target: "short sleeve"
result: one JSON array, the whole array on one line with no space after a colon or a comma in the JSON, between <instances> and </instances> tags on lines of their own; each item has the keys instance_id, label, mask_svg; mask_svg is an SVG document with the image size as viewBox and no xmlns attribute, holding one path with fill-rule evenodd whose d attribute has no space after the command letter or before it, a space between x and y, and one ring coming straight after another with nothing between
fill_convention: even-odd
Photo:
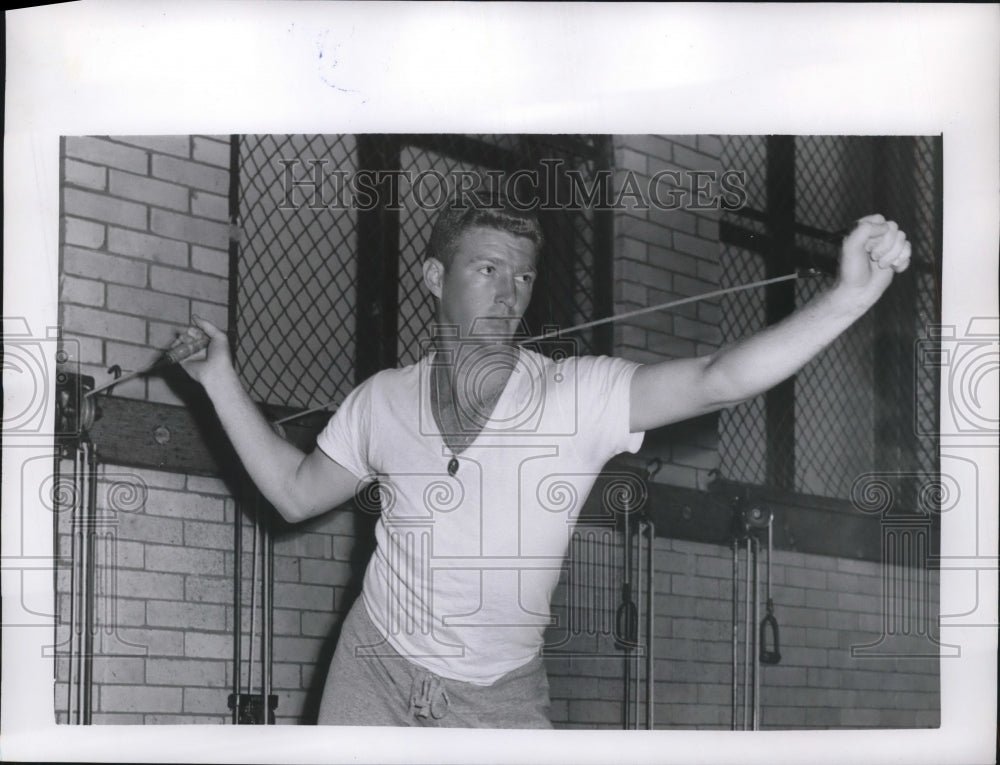
<instances>
[{"instance_id":1,"label":"short sleeve","mask_svg":"<svg viewBox=\"0 0 1000 765\"><path fill-rule=\"evenodd\" d=\"M364 479L373 473L369 461L371 432L371 406L374 378L366 381L349 394L317 437L317 447L325 454L360 479Z\"/></svg>"},{"instance_id":2,"label":"short sleeve","mask_svg":"<svg viewBox=\"0 0 1000 765\"><path fill-rule=\"evenodd\" d=\"M644 436L642 432L630 433L630 392L632 376L641 364L620 358L604 356L577 357L577 392L580 409L582 429L586 436L579 444L580 451L601 463L622 452L636 452L641 447Z\"/></svg>"}]
</instances>

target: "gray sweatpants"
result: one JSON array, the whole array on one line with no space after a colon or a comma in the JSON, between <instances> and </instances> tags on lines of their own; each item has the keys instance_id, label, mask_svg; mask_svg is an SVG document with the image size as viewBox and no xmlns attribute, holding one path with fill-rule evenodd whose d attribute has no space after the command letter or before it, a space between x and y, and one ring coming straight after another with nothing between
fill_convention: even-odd
<instances>
[{"instance_id":1,"label":"gray sweatpants","mask_svg":"<svg viewBox=\"0 0 1000 765\"><path fill-rule=\"evenodd\" d=\"M328 674L319 713L318 724L509 728L550 728L548 682L543 662L539 656L486 687L441 677L414 664L393 650L370 619L360 597L345 619L339 640ZM378 656L365 655L358 647L379 646Z\"/></svg>"}]
</instances>

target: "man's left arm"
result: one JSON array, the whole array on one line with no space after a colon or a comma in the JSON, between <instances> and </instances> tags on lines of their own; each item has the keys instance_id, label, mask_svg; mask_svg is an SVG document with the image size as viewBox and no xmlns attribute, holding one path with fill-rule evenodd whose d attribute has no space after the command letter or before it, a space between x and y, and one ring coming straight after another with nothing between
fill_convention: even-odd
<instances>
[{"instance_id":1,"label":"man's left arm","mask_svg":"<svg viewBox=\"0 0 1000 765\"><path fill-rule=\"evenodd\" d=\"M634 372L630 391L630 428L632 432L644 431L730 406L760 394L793 375L860 317L876 302L891 282L894 274L905 270L909 264L911 249L905 235L894 222L887 221L880 215L863 217L843 242L839 275L836 284L782 321L754 335L706 356L644 365Z\"/></svg>"}]
</instances>

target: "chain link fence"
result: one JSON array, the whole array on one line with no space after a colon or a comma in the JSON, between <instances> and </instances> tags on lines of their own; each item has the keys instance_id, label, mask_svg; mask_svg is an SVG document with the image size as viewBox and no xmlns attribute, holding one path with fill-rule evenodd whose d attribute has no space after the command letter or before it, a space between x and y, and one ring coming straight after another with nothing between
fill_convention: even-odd
<instances>
[{"instance_id":1,"label":"chain link fence","mask_svg":"<svg viewBox=\"0 0 1000 765\"><path fill-rule=\"evenodd\" d=\"M815 268L823 275L774 286L765 291L724 296L722 334L727 343L777 321L833 283L842 235L860 216L877 211L898 222L913 244L912 268L898 277L879 303L791 381L752 401L722 413L720 421L721 473L727 479L827 497L848 498L852 484L860 475L873 470L934 475L938 469L938 379L935 370L919 363L915 343L927 342L940 318L941 141L939 137L729 136L724 141L723 167L746 171L747 203L742 209L724 213L721 226L723 287L789 273L798 268Z\"/></svg>"}]
</instances>

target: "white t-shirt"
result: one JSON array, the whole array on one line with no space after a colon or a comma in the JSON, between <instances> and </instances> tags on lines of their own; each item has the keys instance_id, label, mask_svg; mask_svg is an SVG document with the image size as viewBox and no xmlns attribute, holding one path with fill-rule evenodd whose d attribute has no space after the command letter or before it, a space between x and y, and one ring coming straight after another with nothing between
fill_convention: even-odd
<instances>
[{"instance_id":1,"label":"white t-shirt","mask_svg":"<svg viewBox=\"0 0 1000 765\"><path fill-rule=\"evenodd\" d=\"M486 685L536 657L551 619L550 603L578 514L605 462L619 452L639 450L644 434L629 434L629 394L631 378L639 364L611 357L571 357L558 362L521 348L519 359L482 433L458 458L459 468L453 477L446 470L451 456L431 411L429 360L373 376L350 394L317 439L320 450L364 481L380 482L381 512L376 528L376 549L366 571L362 595L370 616L394 649L415 663L445 677Z\"/></svg>"}]
</instances>

